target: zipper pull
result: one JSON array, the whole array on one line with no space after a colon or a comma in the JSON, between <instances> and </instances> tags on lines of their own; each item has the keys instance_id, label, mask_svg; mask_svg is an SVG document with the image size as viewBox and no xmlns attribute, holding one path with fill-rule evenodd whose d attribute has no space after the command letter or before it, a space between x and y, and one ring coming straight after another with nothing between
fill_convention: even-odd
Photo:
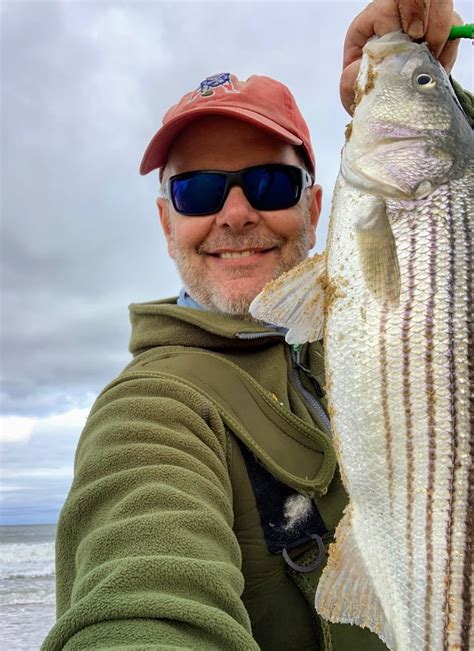
<instances>
[{"instance_id":1,"label":"zipper pull","mask_svg":"<svg viewBox=\"0 0 474 651\"><path fill-rule=\"evenodd\" d=\"M315 391L316 395L321 398L324 397L324 392L318 381L307 367L306 367L300 362L303 344L292 344L291 346L292 356L295 366L303 372L311 382Z\"/></svg>"}]
</instances>

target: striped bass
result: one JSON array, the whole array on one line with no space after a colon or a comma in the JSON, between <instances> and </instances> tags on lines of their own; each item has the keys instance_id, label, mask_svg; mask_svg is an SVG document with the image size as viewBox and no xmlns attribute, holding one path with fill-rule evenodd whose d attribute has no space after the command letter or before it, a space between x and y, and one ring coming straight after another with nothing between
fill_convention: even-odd
<instances>
[{"instance_id":1,"label":"striped bass","mask_svg":"<svg viewBox=\"0 0 474 651\"><path fill-rule=\"evenodd\" d=\"M315 607L324 619L370 628L394 651L473 650L473 573L474 499L473 450L474 446L473 273L474 137L444 71L425 45L414 44L401 31L370 40L365 47L356 89L356 110L347 134L334 194L326 253L307 260L269 284L250 306L255 318L288 327L287 342L302 343L324 337L328 400L333 440L349 502L336 533L316 595Z\"/></svg>"}]
</instances>

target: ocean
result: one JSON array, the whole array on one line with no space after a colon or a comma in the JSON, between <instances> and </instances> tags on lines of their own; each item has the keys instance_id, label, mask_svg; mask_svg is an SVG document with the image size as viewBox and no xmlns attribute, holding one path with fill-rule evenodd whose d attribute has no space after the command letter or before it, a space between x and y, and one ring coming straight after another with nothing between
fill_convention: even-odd
<instances>
[{"instance_id":1,"label":"ocean","mask_svg":"<svg viewBox=\"0 0 474 651\"><path fill-rule=\"evenodd\" d=\"M55 619L54 544L56 525L24 525L22 526L0 526L0 649L11 651L19 649L31 651L37 651Z\"/></svg>"}]
</instances>

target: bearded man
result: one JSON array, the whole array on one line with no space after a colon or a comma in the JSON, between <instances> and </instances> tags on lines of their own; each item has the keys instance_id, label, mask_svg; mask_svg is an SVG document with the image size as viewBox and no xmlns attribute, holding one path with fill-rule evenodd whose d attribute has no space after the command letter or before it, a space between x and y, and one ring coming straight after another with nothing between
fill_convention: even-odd
<instances>
[{"instance_id":1,"label":"bearded man","mask_svg":"<svg viewBox=\"0 0 474 651\"><path fill-rule=\"evenodd\" d=\"M321 187L315 183L316 163L308 128L288 87L270 78L254 75L244 81L227 72L206 79L169 110L142 158L141 173L159 169L162 193L157 202L163 232L184 286L178 298L131 306L132 334L130 348L135 360L98 396L78 446L74 482L61 515L57 543L57 577L58 621L43 644L43 649L188 649L376 651L385 648L379 638L365 629L320 620L312 604L328 546L347 500L337 472L326 407L321 343L289 348L280 329L252 321L247 309L266 283L303 260L314 245L321 206ZM385 33L402 26L416 38L425 36L448 68L455 61L455 45L445 43L452 22L458 22L448 2L432 2L430 13L415 0L377 0L356 18L346 38L345 70L341 82L342 102L348 107L362 45L374 33Z\"/></svg>"}]
</instances>

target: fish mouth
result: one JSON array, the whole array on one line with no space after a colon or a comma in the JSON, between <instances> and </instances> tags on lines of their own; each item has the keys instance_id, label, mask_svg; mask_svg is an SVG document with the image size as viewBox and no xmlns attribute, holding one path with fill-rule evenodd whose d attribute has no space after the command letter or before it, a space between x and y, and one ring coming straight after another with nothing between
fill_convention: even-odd
<instances>
[{"instance_id":1,"label":"fish mouth","mask_svg":"<svg viewBox=\"0 0 474 651\"><path fill-rule=\"evenodd\" d=\"M363 53L365 54L372 65L378 66L389 67L391 72L400 73L409 60L414 56L419 56L420 49L420 45L412 41L410 37L400 31L389 33L381 37L375 37L367 42L363 49ZM430 54L428 48L425 47L427 53Z\"/></svg>"}]
</instances>

